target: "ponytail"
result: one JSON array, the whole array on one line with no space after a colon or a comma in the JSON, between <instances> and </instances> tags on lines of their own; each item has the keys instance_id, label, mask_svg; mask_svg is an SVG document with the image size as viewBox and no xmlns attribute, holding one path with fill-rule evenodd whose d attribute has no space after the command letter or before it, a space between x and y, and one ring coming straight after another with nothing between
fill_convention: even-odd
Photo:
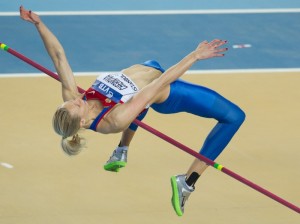
<instances>
[{"instance_id":1,"label":"ponytail","mask_svg":"<svg viewBox=\"0 0 300 224\"><path fill-rule=\"evenodd\" d=\"M81 137L77 134L75 134L72 138L71 140L66 139L68 138L63 137L61 141L61 146L63 150L67 155L72 156L79 154L84 147L86 142L85 143L85 139Z\"/></svg>"}]
</instances>

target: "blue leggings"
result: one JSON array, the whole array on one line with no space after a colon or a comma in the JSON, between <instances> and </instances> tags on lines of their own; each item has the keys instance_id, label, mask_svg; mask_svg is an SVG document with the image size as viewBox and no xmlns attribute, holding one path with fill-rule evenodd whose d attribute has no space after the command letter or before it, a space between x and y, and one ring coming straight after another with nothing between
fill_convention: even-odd
<instances>
[{"instance_id":1,"label":"blue leggings","mask_svg":"<svg viewBox=\"0 0 300 224\"><path fill-rule=\"evenodd\" d=\"M212 160L215 160L227 145L230 141L245 119L245 114L240 108L217 93L207 88L184 81L180 79L171 84L171 88L169 96L165 102L151 105L151 108L160 113L165 114L169 114L181 112L185 112L202 117L216 119L218 122L207 137L200 151L200 154Z\"/></svg>"},{"instance_id":2,"label":"blue leggings","mask_svg":"<svg viewBox=\"0 0 300 224\"><path fill-rule=\"evenodd\" d=\"M207 88L184 81L179 79L171 84L171 90L168 99L163 103L151 105L151 108L160 113L167 114L182 112L187 112L202 117L216 119L218 122L207 137L200 151L200 154L214 161L220 154L230 141L245 119L245 114L241 109L217 93ZM141 64L152 67L164 73L164 70L159 63L153 60L149 60ZM146 110L136 119L142 120L145 116L148 110ZM135 131L137 129L137 125L131 124L129 128Z\"/></svg>"}]
</instances>

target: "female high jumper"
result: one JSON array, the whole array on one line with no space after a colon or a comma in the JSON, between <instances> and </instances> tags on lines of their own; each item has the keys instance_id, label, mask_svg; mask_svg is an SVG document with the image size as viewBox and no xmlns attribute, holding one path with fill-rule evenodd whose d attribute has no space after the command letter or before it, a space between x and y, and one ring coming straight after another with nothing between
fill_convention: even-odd
<instances>
[{"instance_id":1,"label":"female high jumper","mask_svg":"<svg viewBox=\"0 0 300 224\"><path fill-rule=\"evenodd\" d=\"M196 85L179 79L196 61L217 57L222 57L227 50L223 46L227 41L216 39L209 42L204 40L197 47L180 61L165 71L156 61L150 60L140 64L133 65L118 72L101 74L84 94L78 92L77 85L63 48L58 40L42 21L38 15L21 7L20 12L21 18L34 24L54 65L62 85L62 96L64 103L57 108L53 118L53 126L56 133L62 136L61 145L64 151L69 155L77 155L85 145L85 141L77 132L82 129L89 129L104 134L122 132L122 136L119 144L103 168L109 171L118 172L120 168L125 166L127 162L127 150L137 128L133 122L136 118L142 120L150 107L158 113L168 114L182 112L202 117L215 119L217 123L208 135L203 144L199 153L211 160L215 160L231 140L245 119L245 114L240 108L214 91L202 86ZM171 177L172 193L172 205L177 215L182 216L184 212L184 205L188 198L195 188L195 183L208 166L205 162L196 158L185 174L173 176Z\"/></svg>"}]
</instances>

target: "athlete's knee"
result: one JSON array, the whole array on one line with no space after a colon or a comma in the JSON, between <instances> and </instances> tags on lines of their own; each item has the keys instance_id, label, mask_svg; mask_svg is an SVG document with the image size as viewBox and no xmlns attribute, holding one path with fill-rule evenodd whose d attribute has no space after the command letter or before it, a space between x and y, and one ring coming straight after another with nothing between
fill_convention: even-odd
<instances>
[{"instance_id":1,"label":"athlete's knee","mask_svg":"<svg viewBox=\"0 0 300 224\"><path fill-rule=\"evenodd\" d=\"M233 114L233 119L234 123L238 126L241 126L244 121L245 121L246 117L246 116L245 112L241 109L237 107L234 111Z\"/></svg>"},{"instance_id":2,"label":"athlete's knee","mask_svg":"<svg viewBox=\"0 0 300 224\"><path fill-rule=\"evenodd\" d=\"M229 123L236 125L237 127L241 126L244 121L246 117L246 115L244 111L238 107L233 108L227 115L226 118L226 122Z\"/></svg>"}]
</instances>

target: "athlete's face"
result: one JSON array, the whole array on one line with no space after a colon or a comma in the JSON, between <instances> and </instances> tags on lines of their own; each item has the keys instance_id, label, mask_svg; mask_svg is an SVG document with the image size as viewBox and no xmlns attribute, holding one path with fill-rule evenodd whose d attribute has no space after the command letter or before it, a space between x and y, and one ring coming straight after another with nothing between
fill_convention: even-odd
<instances>
[{"instance_id":1,"label":"athlete's face","mask_svg":"<svg viewBox=\"0 0 300 224\"><path fill-rule=\"evenodd\" d=\"M83 119L85 119L87 117L88 113L88 106L87 102L81 99L81 98L77 98L73 100L66 101L62 106L63 107L70 111L70 112L72 115L76 115Z\"/></svg>"}]
</instances>

